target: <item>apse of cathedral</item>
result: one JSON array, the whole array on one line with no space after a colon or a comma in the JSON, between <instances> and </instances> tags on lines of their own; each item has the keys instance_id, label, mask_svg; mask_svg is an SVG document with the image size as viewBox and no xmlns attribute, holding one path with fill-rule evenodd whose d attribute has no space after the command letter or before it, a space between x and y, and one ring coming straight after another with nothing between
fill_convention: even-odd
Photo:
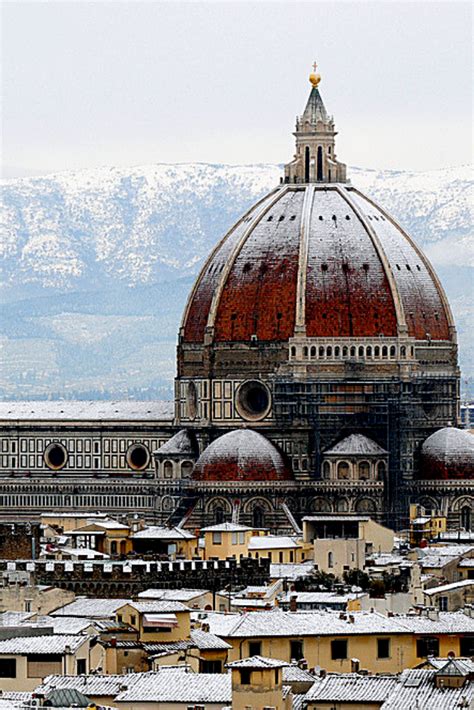
<instances>
[{"instance_id":1,"label":"apse of cathedral","mask_svg":"<svg viewBox=\"0 0 474 710\"><path fill-rule=\"evenodd\" d=\"M302 516L316 512L362 513L397 529L406 525L409 503L415 502L448 516L450 527L471 529L474 504L474 437L459 427L459 374L455 325L445 293L426 256L391 215L346 179L346 166L336 158L336 124L325 108L319 89L320 75L310 74L310 94L303 112L295 121L295 156L285 167L281 183L248 210L213 249L192 288L179 331L174 404L159 402L3 402L0 494L0 514L31 515L46 510L123 513L136 512L157 523L194 528L227 520L278 531L298 529Z\"/></svg>"}]
</instances>

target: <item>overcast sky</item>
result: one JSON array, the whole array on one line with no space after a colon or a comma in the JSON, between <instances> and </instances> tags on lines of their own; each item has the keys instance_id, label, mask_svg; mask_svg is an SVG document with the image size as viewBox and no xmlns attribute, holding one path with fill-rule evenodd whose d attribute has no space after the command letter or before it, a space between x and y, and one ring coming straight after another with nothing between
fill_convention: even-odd
<instances>
[{"instance_id":1,"label":"overcast sky","mask_svg":"<svg viewBox=\"0 0 474 710\"><path fill-rule=\"evenodd\" d=\"M327 110L334 115L338 132L338 157L349 164L364 167L424 170L462 164L471 160L471 6L469 2L264 2L51 2L12 2L3 5L3 156L6 174L12 176L102 165L133 165L157 162L284 162L292 158L294 118L303 111L309 90L307 78L312 61L316 58L322 78L320 88Z\"/></svg>"}]
</instances>

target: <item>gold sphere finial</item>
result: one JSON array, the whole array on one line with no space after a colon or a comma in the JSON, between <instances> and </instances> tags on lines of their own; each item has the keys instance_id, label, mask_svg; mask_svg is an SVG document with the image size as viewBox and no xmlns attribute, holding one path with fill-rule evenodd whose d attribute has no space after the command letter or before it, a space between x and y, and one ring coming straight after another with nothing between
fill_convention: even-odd
<instances>
[{"instance_id":1,"label":"gold sphere finial","mask_svg":"<svg viewBox=\"0 0 474 710\"><path fill-rule=\"evenodd\" d=\"M309 80L314 89L315 88L320 84L321 78L320 74L316 73L317 65L316 61L313 64L313 71L309 76Z\"/></svg>"}]
</instances>

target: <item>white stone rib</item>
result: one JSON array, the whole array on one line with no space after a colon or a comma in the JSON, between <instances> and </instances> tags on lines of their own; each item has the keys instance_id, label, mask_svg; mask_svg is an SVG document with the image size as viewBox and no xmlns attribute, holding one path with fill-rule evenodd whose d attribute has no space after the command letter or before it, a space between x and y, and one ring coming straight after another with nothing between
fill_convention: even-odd
<instances>
[{"instance_id":1,"label":"white stone rib","mask_svg":"<svg viewBox=\"0 0 474 710\"><path fill-rule=\"evenodd\" d=\"M305 302L306 304L306 282L309 240L310 227L314 196L315 189L315 185L307 185L305 189L305 195L303 205L300 228L300 242L298 272L295 328L294 335L305 335L306 331Z\"/></svg>"}]
</instances>

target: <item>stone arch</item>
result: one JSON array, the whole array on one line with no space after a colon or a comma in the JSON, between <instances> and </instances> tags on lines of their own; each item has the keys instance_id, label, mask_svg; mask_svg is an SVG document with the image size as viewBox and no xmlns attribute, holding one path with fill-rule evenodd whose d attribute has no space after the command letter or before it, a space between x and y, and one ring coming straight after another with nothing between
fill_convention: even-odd
<instances>
[{"instance_id":1,"label":"stone arch","mask_svg":"<svg viewBox=\"0 0 474 710\"><path fill-rule=\"evenodd\" d=\"M162 499L162 510L167 512L172 510L174 506L173 498L170 496L164 496Z\"/></svg>"},{"instance_id":2,"label":"stone arch","mask_svg":"<svg viewBox=\"0 0 474 710\"><path fill-rule=\"evenodd\" d=\"M369 480L371 477L371 466L369 461L365 460L359 462L358 467L358 480Z\"/></svg>"},{"instance_id":3,"label":"stone arch","mask_svg":"<svg viewBox=\"0 0 474 710\"><path fill-rule=\"evenodd\" d=\"M325 479L330 479L331 475L331 466L330 462L326 460L326 461L323 462L322 469L322 477Z\"/></svg>"},{"instance_id":4,"label":"stone arch","mask_svg":"<svg viewBox=\"0 0 474 710\"><path fill-rule=\"evenodd\" d=\"M310 508L313 512L331 512L332 508L330 503L326 498L316 497L311 501Z\"/></svg>"},{"instance_id":5,"label":"stone arch","mask_svg":"<svg viewBox=\"0 0 474 710\"><path fill-rule=\"evenodd\" d=\"M452 510L457 512L461 510L461 508L467 505L474 509L474 497L469 495L463 494L453 501L451 508Z\"/></svg>"},{"instance_id":6,"label":"stone arch","mask_svg":"<svg viewBox=\"0 0 474 710\"><path fill-rule=\"evenodd\" d=\"M337 478L343 480L347 480L351 478L351 466L348 461L342 460L337 463Z\"/></svg>"},{"instance_id":7,"label":"stone arch","mask_svg":"<svg viewBox=\"0 0 474 710\"><path fill-rule=\"evenodd\" d=\"M193 462L189 460L186 460L181 462L181 477L184 478L190 478L194 466Z\"/></svg>"},{"instance_id":8,"label":"stone arch","mask_svg":"<svg viewBox=\"0 0 474 710\"><path fill-rule=\"evenodd\" d=\"M364 497L357 500L355 504L355 511L362 513L375 513L377 509L377 503L372 499Z\"/></svg>"},{"instance_id":9,"label":"stone arch","mask_svg":"<svg viewBox=\"0 0 474 710\"><path fill-rule=\"evenodd\" d=\"M228 500L224 498L220 497L216 497L209 500L206 506L206 513L213 514L216 508L222 508L225 514L231 514L231 506Z\"/></svg>"},{"instance_id":10,"label":"stone arch","mask_svg":"<svg viewBox=\"0 0 474 710\"><path fill-rule=\"evenodd\" d=\"M343 497L336 500L336 511L339 512L349 512L350 508L349 500L347 498Z\"/></svg>"},{"instance_id":11,"label":"stone arch","mask_svg":"<svg viewBox=\"0 0 474 710\"><path fill-rule=\"evenodd\" d=\"M173 478L173 462L169 460L167 460L163 462L163 476L166 478Z\"/></svg>"},{"instance_id":12,"label":"stone arch","mask_svg":"<svg viewBox=\"0 0 474 710\"><path fill-rule=\"evenodd\" d=\"M439 502L434 497L428 496L424 496L416 502L423 507L427 512L434 511L439 511L441 507Z\"/></svg>"}]
</instances>

